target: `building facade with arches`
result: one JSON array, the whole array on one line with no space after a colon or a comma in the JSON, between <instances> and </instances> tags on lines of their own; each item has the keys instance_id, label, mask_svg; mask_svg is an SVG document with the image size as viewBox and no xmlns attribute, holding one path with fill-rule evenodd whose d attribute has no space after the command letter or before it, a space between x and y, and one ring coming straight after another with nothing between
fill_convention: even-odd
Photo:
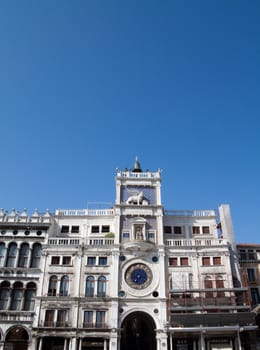
<instances>
[{"instance_id":1,"label":"building facade with arches","mask_svg":"<svg viewBox=\"0 0 260 350\"><path fill-rule=\"evenodd\" d=\"M247 283L238 259L229 205L222 205L216 210L167 211L163 206L161 198L161 171L143 171L137 159L132 169L116 170L116 197L114 205L106 209L59 209L54 213L39 214L36 210L30 217L26 212L0 212L0 266L0 350L205 350L257 349L255 315L251 310Z\"/></svg>"}]
</instances>

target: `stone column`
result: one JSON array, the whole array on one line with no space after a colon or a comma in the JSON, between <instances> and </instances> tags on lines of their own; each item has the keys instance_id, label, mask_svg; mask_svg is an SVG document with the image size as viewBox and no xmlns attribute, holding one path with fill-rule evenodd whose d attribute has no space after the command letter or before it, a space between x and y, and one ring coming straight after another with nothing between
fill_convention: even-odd
<instances>
[{"instance_id":1,"label":"stone column","mask_svg":"<svg viewBox=\"0 0 260 350\"><path fill-rule=\"evenodd\" d=\"M173 348L173 344L172 335L171 333L169 334L170 340L170 350L174 349Z\"/></svg>"},{"instance_id":2,"label":"stone column","mask_svg":"<svg viewBox=\"0 0 260 350\"><path fill-rule=\"evenodd\" d=\"M159 350L161 349L160 345L160 341L159 337L156 337L156 341L157 345L156 349Z\"/></svg>"},{"instance_id":3,"label":"stone column","mask_svg":"<svg viewBox=\"0 0 260 350\"><path fill-rule=\"evenodd\" d=\"M42 350L42 346L43 338L41 337L40 336L38 346L38 350Z\"/></svg>"},{"instance_id":4,"label":"stone column","mask_svg":"<svg viewBox=\"0 0 260 350\"><path fill-rule=\"evenodd\" d=\"M82 338L79 338L79 346L78 350L81 350L82 348Z\"/></svg>"},{"instance_id":5,"label":"stone column","mask_svg":"<svg viewBox=\"0 0 260 350\"><path fill-rule=\"evenodd\" d=\"M241 343L240 334L238 330L236 341L238 346L238 350L242 350L242 349Z\"/></svg>"},{"instance_id":6,"label":"stone column","mask_svg":"<svg viewBox=\"0 0 260 350\"><path fill-rule=\"evenodd\" d=\"M107 339L104 339L104 350L107 350Z\"/></svg>"},{"instance_id":7,"label":"stone column","mask_svg":"<svg viewBox=\"0 0 260 350\"><path fill-rule=\"evenodd\" d=\"M28 254L26 267L29 268L31 263L32 251L32 247L29 247L29 253Z\"/></svg>"},{"instance_id":8,"label":"stone column","mask_svg":"<svg viewBox=\"0 0 260 350\"><path fill-rule=\"evenodd\" d=\"M32 339L31 341L28 345L28 350L36 350L37 348L37 344L38 340L37 337L33 336L32 335Z\"/></svg>"},{"instance_id":9,"label":"stone column","mask_svg":"<svg viewBox=\"0 0 260 350\"><path fill-rule=\"evenodd\" d=\"M204 333L201 333L200 338L200 350L206 350L204 337L203 334Z\"/></svg>"},{"instance_id":10,"label":"stone column","mask_svg":"<svg viewBox=\"0 0 260 350\"><path fill-rule=\"evenodd\" d=\"M63 350L67 350L67 340L69 339L65 338L64 339L64 346Z\"/></svg>"},{"instance_id":11,"label":"stone column","mask_svg":"<svg viewBox=\"0 0 260 350\"><path fill-rule=\"evenodd\" d=\"M112 332L111 335L109 345L109 350L117 350L118 346L118 334L116 332Z\"/></svg>"},{"instance_id":12,"label":"stone column","mask_svg":"<svg viewBox=\"0 0 260 350\"><path fill-rule=\"evenodd\" d=\"M72 337L70 340L70 345L69 349L72 350L77 350L77 338L76 337Z\"/></svg>"}]
</instances>

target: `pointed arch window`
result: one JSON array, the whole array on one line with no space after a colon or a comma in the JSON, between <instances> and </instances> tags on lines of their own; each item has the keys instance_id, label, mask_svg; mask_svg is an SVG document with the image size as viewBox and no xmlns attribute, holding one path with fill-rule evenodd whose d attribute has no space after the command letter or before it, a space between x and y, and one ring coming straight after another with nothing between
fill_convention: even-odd
<instances>
[{"instance_id":1,"label":"pointed arch window","mask_svg":"<svg viewBox=\"0 0 260 350\"><path fill-rule=\"evenodd\" d=\"M94 295L94 277L92 276L88 276L86 279L86 285L85 296L89 297L93 297Z\"/></svg>"},{"instance_id":2,"label":"pointed arch window","mask_svg":"<svg viewBox=\"0 0 260 350\"><path fill-rule=\"evenodd\" d=\"M97 296L100 297L105 297L106 293L106 278L105 276L101 276L98 278L97 287Z\"/></svg>"},{"instance_id":3,"label":"pointed arch window","mask_svg":"<svg viewBox=\"0 0 260 350\"><path fill-rule=\"evenodd\" d=\"M10 243L8 247L7 254L6 267L15 267L15 263L17 254L17 244L15 243Z\"/></svg>"},{"instance_id":4,"label":"pointed arch window","mask_svg":"<svg viewBox=\"0 0 260 350\"><path fill-rule=\"evenodd\" d=\"M69 284L69 279L68 275L64 275L61 279L60 286L60 290L59 295L62 296L68 296Z\"/></svg>"},{"instance_id":5,"label":"pointed arch window","mask_svg":"<svg viewBox=\"0 0 260 350\"><path fill-rule=\"evenodd\" d=\"M30 267L34 268L38 268L40 265L41 252L42 248L40 243L35 243L33 246Z\"/></svg>"},{"instance_id":6,"label":"pointed arch window","mask_svg":"<svg viewBox=\"0 0 260 350\"><path fill-rule=\"evenodd\" d=\"M10 296L10 283L6 281L3 281L0 286L0 310L6 310L8 307L8 303Z\"/></svg>"},{"instance_id":7,"label":"pointed arch window","mask_svg":"<svg viewBox=\"0 0 260 350\"><path fill-rule=\"evenodd\" d=\"M0 243L0 266L1 268L4 264L5 250L5 245L4 243Z\"/></svg>"},{"instance_id":8,"label":"pointed arch window","mask_svg":"<svg viewBox=\"0 0 260 350\"><path fill-rule=\"evenodd\" d=\"M23 310L29 311L34 309L35 300L36 292L36 284L31 282L27 284L24 296L24 303Z\"/></svg>"},{"instance_id":9,"label":"pointed arch window","mask_svg":"<svg viewBox=\"0 0 260 350\"><path fill-rule=\"evenodd\" d=\"M48 291L48 296L56 296L57 292L57 276L54 275L50 277Z\"/></svg>"},{"instance_id":10,"label":"pointed arch window","mask_svg":"<svg viewBox=\"0 0 260 350\"><path fill-rule=\"evenodd\" d=\"M12 293L11 299L10 310L19 310L21 309L21 305L23 296L23 284L20 282L16 282L15 284L14 282Z\"/></svg>"},{"instance_id":11,"label":"pointed arch window","mask_svg":"<svg viewBox=\"0 0 260 350\"><path fill-rule=\"evenodd\" d=\"M29 244L25 243L23 243L20 248L19 252L18 267L27 267L28 262L29 250Z\"/></svg>"}]
</instances>

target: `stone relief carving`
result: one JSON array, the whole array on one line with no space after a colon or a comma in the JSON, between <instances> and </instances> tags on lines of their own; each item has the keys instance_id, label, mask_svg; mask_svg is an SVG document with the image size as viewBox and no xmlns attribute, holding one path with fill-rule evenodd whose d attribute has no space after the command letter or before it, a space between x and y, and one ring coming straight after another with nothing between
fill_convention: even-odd
<instances>
[{"instance_id":1,"label":"stone relief carving","mask_svg":"<svg viewBox=\"0 0 260 350\"><path fill-rule=\"evenodd\" d=\"M126 204L134 204L141 205L143 203L144 197L143 193L142 191L137 194L138 195L133 195L129 196L126 202Z\"/></svg>"}]
</instances>

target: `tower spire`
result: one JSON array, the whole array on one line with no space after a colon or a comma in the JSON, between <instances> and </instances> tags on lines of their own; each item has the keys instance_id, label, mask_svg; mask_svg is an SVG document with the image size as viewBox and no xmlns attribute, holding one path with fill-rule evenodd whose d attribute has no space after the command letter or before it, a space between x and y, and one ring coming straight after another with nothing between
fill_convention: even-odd
<instances>
[{"instance_id":1,"label":"tower spire","mask_svg":"<svg viewBox=\"0 0 260 350\"><path fill-rule=\"evenodd\" d=\"M142 170L140 164L138 160L138 157L136 156L133 170L131 171L136 172L142 172Z\"/></svg>"}]
</instances>

